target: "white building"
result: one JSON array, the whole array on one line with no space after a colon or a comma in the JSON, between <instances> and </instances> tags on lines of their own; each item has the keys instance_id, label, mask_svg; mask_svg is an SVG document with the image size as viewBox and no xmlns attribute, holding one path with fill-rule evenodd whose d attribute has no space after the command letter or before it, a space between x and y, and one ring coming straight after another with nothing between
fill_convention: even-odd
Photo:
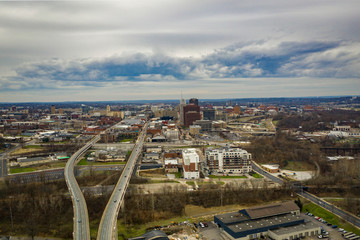
<instances>
[{"instance_id":1,"label":"white building","mask_svg":"<svg viewBox=\"0 0 360 240\"><path fill-rule=\"evenodd\" d=\"M166 136L167 140L171 141L174 140L179 140L179 133L178 129L168 129L166 130L164 135Z\"/></svg>"},{"instance_id":2,"label":"white building","mask_svg":"<svg viewBox=\"0 0 360 240\"><path fill-rule=\"evenodd\" d=\"M245 150L238 148L224 148L222 149L211 149L206 151L205 155L206 157L206 161L210 171L214 171L220 173L236 173L241 174L248 173L252 170L251 163L251 154Z\"/></svg>"},{"instance_id":3,"label":"white building","mask_svg":"<svg viewBox=\"0 0 360 240\"><path fill-rule=\"evenodd\" d=\"M196 179L200 178L199 163L199 155L196 153L196 149L192 148L190 148L182 151L183 163L184 178L187 179Z\"/></svg>"}]
</instances>

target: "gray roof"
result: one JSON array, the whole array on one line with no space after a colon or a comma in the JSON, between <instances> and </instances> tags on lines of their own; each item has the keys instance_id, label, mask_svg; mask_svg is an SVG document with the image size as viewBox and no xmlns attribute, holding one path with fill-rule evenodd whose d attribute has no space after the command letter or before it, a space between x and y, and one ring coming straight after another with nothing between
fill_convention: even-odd
<instances>
[{"instance_id":1,"label":"gray roof","mask_svg":"<svg viewBox=\"0 0 360 240\"><path fill-rule=\"evenodd\" d=\"M273 233L280 236L285 234L286 235L290 233L293 233L303 231L316 229L320 229L320 225L317 223L309 222L305 222L305 223L292 226L286 227L282 227L277 229L271 230Z\"/></svg>"},{"instance_id":2,"label":"gray roof","mask_svg":"<svg viewBox=\"0 0 360 240\"><path fill-rule=\"evenodd\" d=\"M292 201L287 201L289 202L278 203L257 207L249 208L245 210L251 219L256 219L271 216L283 214L288 213L294 211L298 211L299 207Z\"/></svg>"},{"instance_id":3,"label":"gray roof","mask_svg":"<svg viewBox=\"0 0 360 240\"><path fill-rule=\"evenodd\" d=\"M283 216L271 217L257 220L253 220L240 223L236 224L237 223L226 226L234 232L241 232L265 227L270 228L276 225L298 221L300 221L304 219L298 215L287 214Z\"/></svg>"}]
</instances>

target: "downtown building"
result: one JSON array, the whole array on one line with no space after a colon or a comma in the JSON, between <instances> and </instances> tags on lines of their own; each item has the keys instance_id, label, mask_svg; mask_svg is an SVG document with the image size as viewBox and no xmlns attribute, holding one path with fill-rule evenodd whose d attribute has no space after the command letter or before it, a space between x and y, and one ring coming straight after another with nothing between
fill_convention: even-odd
<instances>
[{"instance_id":1,"label":"downtown building","mask_svg":"<svg viewBox=\"0 0 360 240\"><path fill-rule=\"evenodd\" d=\"M210 171L219 173L228 174L228 173L241 174L249 173L252 169L251 164L251 154L245 150L238 148L225 148L221 149L210 149L206 150L205 154L207 165Z\"/></svg>"},{"instance_id":2,"label":"downtown building","mask_svg":"<svg viewBox=\"0 0 360 240\"><path fill-rule=\"evenodd\" d=\"M183 169L184 179L199 179L200 177L199 155L197 154L196 149L192 148L190 148L182 151L183 163Z\"/></svg>"}]
</instances>

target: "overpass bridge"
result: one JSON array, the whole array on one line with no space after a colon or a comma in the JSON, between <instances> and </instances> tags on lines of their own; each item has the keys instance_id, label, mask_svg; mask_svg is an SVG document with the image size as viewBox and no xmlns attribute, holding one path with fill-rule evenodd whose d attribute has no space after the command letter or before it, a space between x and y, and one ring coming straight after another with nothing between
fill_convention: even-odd
<instances>
[{"instance_id":1,"label":"overpass bridge","mask_svg":"<svg viewBox=\"0 0 360 240\"><path fill-rule=\"evenodd\" d=\"M146 130L148 126L148 123L146 123L137 141L133 150L123 171L118 181L108 202L100 222L97 238L99 240L114 240L118 239L117 224L117 219L120 208L126 192L127 188L138 158L142 152L143 143L146 135Z\"/></svg>"}]
</instances>

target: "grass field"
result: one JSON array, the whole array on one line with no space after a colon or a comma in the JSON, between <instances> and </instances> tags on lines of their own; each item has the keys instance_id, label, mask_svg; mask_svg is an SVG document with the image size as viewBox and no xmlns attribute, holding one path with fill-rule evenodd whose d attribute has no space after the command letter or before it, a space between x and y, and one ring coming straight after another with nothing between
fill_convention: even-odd
<instances>
[{"instance_id":1,"label":"grass field","mask_svg":"<svg viewBox=\"0 0 360 240\"><path fill-rule=\"evenodd\" d=\"M180 183L180 182L173 180L149 180L147 183L151 184L156 183Z\"/></svg>"},{"instance_id":2,"label":"grass field","mask_svg":"<svg viewBox=\"0 0 360 240\"><path fill-rule=\"evenodd\" d=\"M186 185L187 184L191 186L195 186L195 185L194 181L186 181Z\"/></svg>"},{"instance_id":3,"label":"grass field","mask_svg":"<svg viewBox=\"0 0 360 240\"><path fill-rule=\"evenodd\" d=\"M315 170L315 165L309 164L311 163L303 162L288 161L288 163L284 168L285 170L300 171L308 171Z\"/></svg>"},{"instance_id":4,"label":"grass field","mask_svg":"<svg viewBox=\"0 0 360 240\"><path fill-rule=\"evenodd\" d=\"M249 175L253 176L251 177L258 178L263 178L263 176L257 173L253 173Z\"/></svg>"},{"instance_id":5,"label":"grass field","mask_svg":"<svg viewBox=\"0 0 360 240\"><path fill-rule=\"evenodd\" d=\"M326 210L313 203L308 203L303 206L303 212L309 212L313 214L322 218L328 222L334 225L336 225L340 228L342 228L349 232L352 232L358 235L360 235L360 230L349 223L346 222L337 216Z\"/></svg>"},{"instance_id":6,"label":"grass field","mask_svg":"<svg viewBox=\"0 0 360 240\"><path fill-rule=\"evenodd\" d=\"M248 178L245 176L220 176L210 175L207 177L214 179L221 178L225 179L229 179L244 178Z\"/></svg>"},{"instance_id":7,"label":"grass field","mask_svg":"<svg viewBox=\"0 0 360 240\"><path fill-rule=\"evenodd\" d=\"M126 162L122 161L106 162L91 162L87 161L84 157L83 159L81 159L77 165L81 166L94 165L109 165L122 164L126 164Z\"/></svg>"},{"instance_id":8,"label":"grass field","mask_svg":"<svg viewBox=\"0 0 360 240\"><path fill-rule=\"evenodd\" d=\"M36 171L36 169L31 167L24 167L22 168L18 167L16 168L10 168L10 173L13 174L18 173L31 172Z\"/></svg>"}]
</instances>

